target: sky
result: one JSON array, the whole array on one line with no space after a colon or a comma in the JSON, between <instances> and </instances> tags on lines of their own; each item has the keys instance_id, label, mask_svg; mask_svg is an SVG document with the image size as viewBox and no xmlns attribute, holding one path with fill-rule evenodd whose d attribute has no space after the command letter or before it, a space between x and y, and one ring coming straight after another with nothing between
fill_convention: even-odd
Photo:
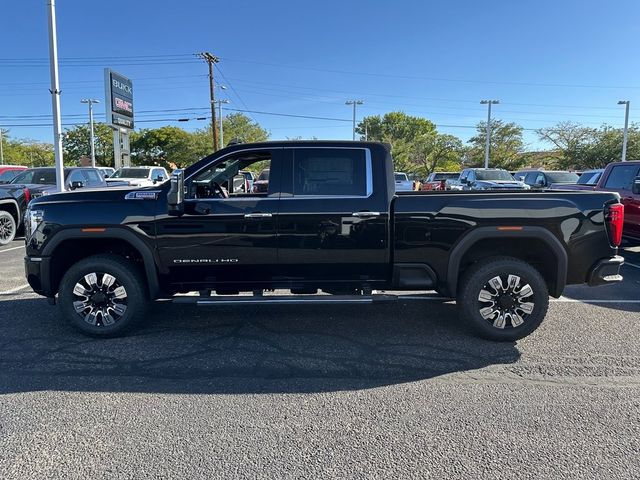
<instances>
[{"instance_id":1,"label":"sky","mask_svg":"<svg viewBox=\"0 0 640 480\"><path fill-rule=\"evenodd\" d=\"M351 139L351 109L344 101L361 98L357 118L398 110L432 120L441 132L455 134L465 141L475 133L475 125L486 118L486 106L479 103L481 99L498 99L501 104L493 106L493 117L522 125L528 150L549 148L538 140L535 129L567 120L594 127L607 123L621 128L625 113L618 100L631 101L631 121L637 120L633 108L640 105L640 64L637 53L640 30L640 2L632 0L609 2L588 0L482 1L464 0L432 1L326 0L315 2L285 0L220 2L200 0L130 0L124 1L56 0L63 125L68 127L87 121L87 107L79 101L88 97L102 100L95 108L96 120L104 120L104 67L110 67L133 80L137 128L177 125L191 131L206 126L207 120L195 120L208 115L209 97L206 64L193 55L206 50L221 58L215 72L216 81L228 88L215 94L230 101L224 114L242 110L269 131L272 139L298 138ZM53 139L51 108L46 0L0 0L0 125L14 138L49 142Z\"/></svg>"}]
</instances>

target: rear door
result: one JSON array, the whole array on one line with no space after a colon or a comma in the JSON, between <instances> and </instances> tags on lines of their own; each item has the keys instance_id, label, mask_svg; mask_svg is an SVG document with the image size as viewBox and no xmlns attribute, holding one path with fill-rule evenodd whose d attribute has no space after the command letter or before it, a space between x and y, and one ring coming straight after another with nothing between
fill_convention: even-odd
<instances>
[{"instance_id":1,"label":"rear door","mask_svg":"<svg viewBox=\"0 0 640 480\"><path fill-rule=\"evenodd\" d=\"M283 193L280 201L278 253L279 279L288 282L304 282L343 284L348 283L382 281L388 278L390 266L389 249L389 210L390 200L387 193L391 187L386 184L384 154L373 158L370 148L354 147L297 147L285 149L286 157L283 170Z\"/></svg>"},{"instance_id":2,"label":"rear door","mask_svg":"<svg viewBox=\"0 0 640 480\"><path fill-rule=\"evenodd\" d=\"M620 194L622 203L625 205L625 220L623 230L623 235L627 235L636 238L640 238L640 196L632 194L632 187L634 179L640 174L640 166L636 163L630 163L626 164L619 164L612 166L608 174L603 183L602 190L610 191L614 191Z\"/></svg>"}]
</instances>

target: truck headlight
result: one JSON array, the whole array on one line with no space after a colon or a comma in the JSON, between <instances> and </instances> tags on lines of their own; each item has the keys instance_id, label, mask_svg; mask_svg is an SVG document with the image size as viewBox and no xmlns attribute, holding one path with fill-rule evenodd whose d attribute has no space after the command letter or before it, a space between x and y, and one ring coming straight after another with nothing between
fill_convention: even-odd
<instances>
[{"instance_id":1,"label":"truck headlight","mask_svg":"<svg viewBox=\"0 0 640 480\"><path fill-rule=\"evenodd\" d=\"M25 215L25 219L24 223L25 227L25 236L28 241L34 232L35 232L38 226L44 219L44 211L40 210L34 210L28 209Z\"/></svg>"}]
</instances>

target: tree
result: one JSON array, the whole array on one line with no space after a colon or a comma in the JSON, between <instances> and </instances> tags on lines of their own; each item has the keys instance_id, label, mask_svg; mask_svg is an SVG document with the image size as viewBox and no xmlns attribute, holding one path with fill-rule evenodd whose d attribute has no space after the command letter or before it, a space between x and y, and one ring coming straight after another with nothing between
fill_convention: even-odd
<instances>
[{"instance_id":1,"label":"tree","mask_svg":"<svg viewBox=\"0 0 640 480\"><path fill-rule=\"evenodd\" d=\"M78 165L81 156L89 156L91 152L90 141L90 129L88 125L82 124L66 130L63 136L63 154L64 160L67 165ZM95 123L94 128L95 146L96 164L103 166L114 166L113 140L113 131L106 123Z\"/></svg>"},{"instance_id":2,"label":"tree","mask_svg":"<svg viewBox=\"0 0 640 480\"><path fill-rule=\"evenodd\" d=\"M589 142L580 148L578 153L575 167L580 169L597 168L602 168L611 162L620 160L621 158L623 139L623 130L606 125L600 126L600 128L593 130L593 135ZM640 159L640 130L638 125L634 124L629 127L628 132L627 159Z\"/></svg>"},{"instance_id":3,"label":"tree","mask_svg":"<svg viewBox=\"0 0 640 480\"><path fill-rule=\"evenodd\" d=\"M242 113L236 112L225 116L223 120L223 129L225 146L232 140L237 140L244 143L261 142L268 140L270 135L268 131L261 127L258 123ZM206 137L211 144L211 126L206 129L198 130L196 134Z\"/></svg>"},{"instance_id":4,"label":"tree","mask_svg":"<svg viewBox=\"0 0 640 480\"><path fill-rule=\"evenodd\" d=\"M565 169L572 168L581 163L580 156L586 146L592 142L596 132L595 129L585 127L573 122L560 122L554 126L540 129L536 131L541 141L551 144L560 154L557 163L557 167Z\"/></svg>"},{"instance_id":5,"label":"tree","mask_svg":"<svg viewBox=\"0 0 640 480\"><path fill-rule=\"evenodd\" d=\"M425 178L431 173L435 171L458 171L460 168L460 160L463 150L463 146L460 139L452 135L435 133L418 137L411 145L409 152L409 158L412 165L414 166L413 173L417 173L421 178Z\"/></svg>"},{"instance_id":6,"label":"tree","mask_svg":"<svg viewBox=\"0 0 640 480\"><path fill-rule=\"evenodd\" d=\"M37 142L33 140L18 140L12 139L9 130L3 128L2 132L3 142L3 155L5 164L32 166L32 167L53 165L54 161L53 146L54 145L42 142Z\"/></svg>"},{"instance_id":7,"label":"tree","mask_svg":"<svg viewBox=\"0 0 640 480\"><path fill-rule=\"evenodd\" d=\"M505 123L501 120L491 120L490 162L488 166L496 168L503 168L509 170L516 170L526 164L528 158L524 154L524 145L522 133L523 131L522 127L514 123ZM470 166L484 166L484 161L486 134L486 122L480 122L477 126L477 134L468 141L470 148L467 153Z\"/></svg>"},{"instance_id":8,"label":"tree","mask_svg":"<svg viewBox=\"0 0 640 480\"><path fill-rule=\"evenodd\" d=\"M188 132L178 127L172 126L165 126L157 129L144 129L133 134L131 138L131 153L132 163L136 165L157 165L162 166L170 170L176 168L184 168L210 153L210 146L198 141L196 134Z\"/></svg>"}]
</instances>

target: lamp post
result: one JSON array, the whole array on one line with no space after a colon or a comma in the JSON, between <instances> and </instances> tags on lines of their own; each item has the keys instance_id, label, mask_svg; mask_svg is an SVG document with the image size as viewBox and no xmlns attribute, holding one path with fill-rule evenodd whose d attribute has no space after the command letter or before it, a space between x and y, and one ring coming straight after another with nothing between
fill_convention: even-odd
<instances>
[{"instance_id":1,"label":"lamp post","mask_svg":"<svg viewBox=\"0 0 640 480\"><path fill-rule=\"evenodd\" d=\"M620 105L625 105L625 117L623 135L623 143L622 150L621 161L626 161L627 142L628 138L628 122L629 118L630 100L622 100L617 102Z\"/></svg>"},{"instance_id":2,"label":"lamp post","mask_svg":"<svg viewBox=\"0 0 640 480\"><path fill-rule=\"evenodd\" d=\"M91 159L91 164L94 169L96 165L95 156L95 151L94 130L93 109L92 105L95 103L101 103L96 99L81 99L81 103L88 104L89 106L89 113L90 135Z\"/></svg>"},{"instance_id":3,"label":"lamp post","mask_svg":"<svg viewBox=\"0 0 640 480\"><path fill-rule=\"evenodd\" d=\"M221 105L224 104L229 104L231 100L225 99L219 99L221 100L216 100L215 103L218 107L218 115L219 129L220 147L224 149L224 139L223 122L222 109Z\"/></svg>"},{"instance_id":4,"label":"lamp post","mask_svg":"<svg viewBox=\"0 0 640 480\"><path fill-rule=\"evenodd\" d=\"M352 139L355 140L356 130L356 106L359 105L363 105L365 101L361 100L358 100L354 99L352 100L348 100L344 103L347 105L352 105L353 107L352 128Z\"/></svg>"},{"instance_id":5,"label":"lamp post","mask_svg":"<svg viewBox=\"0 0 640 480\"><path fill-rule=\"evenodd\" d=\"M494 104L499 104L499 100L481 100L481 104L488 104L488 111L486 131L485 155L484 168L488 168L489 163L490 149L491 127L491 106Z\"/></svg>"},{"instance_id":6,"label":"lamp post","mask_svg":"<svg viewBox=\"0 0 640 480\"><path fill-rule=\"evenodd\" d=\"M56 20L55 7L55 0L47 0L48 10L49 51L50 61L50 74L51 84L50 91L52 100L54 152L56 176L56 191L60 192L65 191L64 170L62 142L62 129L60 109L60 94L59 81Z\"/></svg>"}]
</instances>

